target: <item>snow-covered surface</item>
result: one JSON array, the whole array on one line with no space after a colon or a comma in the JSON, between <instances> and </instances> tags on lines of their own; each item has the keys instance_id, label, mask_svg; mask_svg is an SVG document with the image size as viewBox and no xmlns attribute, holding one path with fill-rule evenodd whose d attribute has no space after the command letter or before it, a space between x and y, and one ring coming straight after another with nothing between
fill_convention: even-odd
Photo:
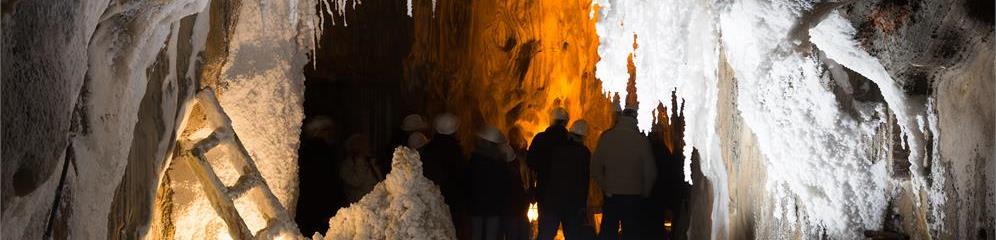
<instances>
[{"instance_id":1,"label":"snow-covered surface","mask_svg":"<svg viewBox=\"0 0 996 240\"><path fill-rule=\"evenodd\" d=\"M418 153L405 147L400 147L395 150L392 163L392 171L387 175L385 180L377 184L374 189L360 200L346 208L339 209L335 216L330 219L328 232L323 235L325 240L358 239L456 239L455 232L448 209L437 186L422 175L422 165Z\"/></svg>"}]
</instances>

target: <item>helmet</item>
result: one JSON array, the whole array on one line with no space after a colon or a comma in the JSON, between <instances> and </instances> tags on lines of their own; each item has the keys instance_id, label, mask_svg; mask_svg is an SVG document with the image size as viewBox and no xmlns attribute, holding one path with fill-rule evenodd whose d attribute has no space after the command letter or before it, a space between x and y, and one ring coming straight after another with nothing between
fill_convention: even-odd
<instances>
[{"instance_id":1,"label":"helmet","mask_svg":"<svg viewBox=\"0 0 996 240\"><path fill-rule=\"evenodd\" d=\"M417 114L410 114L404 118L402 124L401 129L408 132L415 131L423 129L427 127L427 125L421 116Z\"/></svg>"},{"instance_id":2,"label":"helmet","mask_svg":"<svg viewBox=\"0 0 996 240\"><path fill-rule=\"evenodd\" d=\"M636 118L638 113L638 109L637 106L633 105L627 105L623 111L623 116L626 116Z\"/></svg>"},{"instance_id":3,"label":"helmet","mask_svg":"<svg viewBox=\"0 0 996 240\"><path fill-rule=\"evenodd\" d=\"M563 121L569 120L569 115L567 111L567 110L562 107L556 107L551 111L551 116L554 121L561 120L565 120Z\"/></svg>"},{"instance_id":4,"label":"helmet","mask_svg":"<svg viewBox=\"0 0 996 240\"><path fill-rule=\"evenodd\" d=\"M320 115L313 118L308 119L302 128L304 135L312 138L316 138L327 137L322 135L328 134L326 131L334 127L334 121L329 117L324 115Z\"/></svg>"},{"instance_id":5,"label":"helmet","mask_svg":"<svg viewBox=\"0 0 996 240\"><path fill-rule=\"evenodd\" d=\"M434 126L437 132L441 134L451 135L457 131L459 124L459 122L455 115L448 113L444 113L437 116L434 120Z\"/></svg>"},{"instance_id":6,"label":"helmet","mask_svg":"<svg viewBox=\"0 0 996 240\"><path fill-rule=\"evenodd\" d=\"M579 120L575 121L571 127L571 132L577 135L584 136L588 135L587 134L588 127L586 121L582 119L583 120Z\"/></svg>"},{"instance_id":7,"label":"helmet","mask_svg":"<svg viewBox=\"0 0 996 240\"><path fill-rule=\"evenodd\" d=\"M418 149L427 144L429 140L428 139L425 135L420 132L415 132L410 135L407 142L407 146L412 149Z\"/></svg>"},{"instance_id":8,"label":"helmet","mask_svg":"<svg viewBox=\"0 0 996 240\"><path fill-rule=\"evenodd\" d=\"M507 142L507 139L503 135L500 130L494 127L495 126L487 125L477 133L477 136L483 139L493 143L499 144L503 144Z\"/></svg>"}]
</instances>

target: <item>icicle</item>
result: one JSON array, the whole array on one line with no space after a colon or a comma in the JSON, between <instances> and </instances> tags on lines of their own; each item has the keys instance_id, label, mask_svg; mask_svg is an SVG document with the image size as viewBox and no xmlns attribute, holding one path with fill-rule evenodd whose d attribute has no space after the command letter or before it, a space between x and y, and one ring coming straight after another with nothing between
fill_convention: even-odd
<instances>
[{"instance_id":1,"label":"icicle","mask_svg":"<svg viewBox=\"0 0 996 240\"><path fill-rule=\"evenodd\" d=\"M412 4L412 0L407 0L407 15L410 17L412 17L412 12L413 8Z\"/></svg>"},{"instance_id":2,"label":"icicle","mask_svg":"<svg viewBox=\"0 0 996 240\"><path fill-rule=\"evenodd\" d=\"M268 12L269 8L267 2L269 0L259 0L259 9L260 25L261 31L267 31L266 20L267 18L266 13Z\"/></svg>"}]
</instances>

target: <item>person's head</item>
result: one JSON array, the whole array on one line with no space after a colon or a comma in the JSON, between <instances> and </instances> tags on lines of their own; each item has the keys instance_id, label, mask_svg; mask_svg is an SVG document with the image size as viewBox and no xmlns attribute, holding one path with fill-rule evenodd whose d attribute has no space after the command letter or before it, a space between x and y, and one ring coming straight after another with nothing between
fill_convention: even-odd
<instances>
[{"instance_id":1,"label":"person's head","mask_svg":"<svg viewBox=\"0 0 996 240\"><path fill-rule=\"evenodd\" d=\"M566 109L562 107L555 107L551 112L552 125L566 126L566 125L569 120L569 115Z\"/></svg>"},{"instance_id":2,"label":"person's head","mask_svg":"<svg viewBox=\"0 0 996 240\"><path fill-rule=\"evenodd\" d=\"M336 129L336 125L332 118L324 115L320 115L308 119L302 127L302 131L304 136L311 139L319 139L323 141L327 144L334 144L333 140L335 139Z\"/></svg>"},{"instance_id":3,"label":"person's head","mask_svg":"<svg viewBox=\"0 0 996 240\"><path fill-rule=\"evenodd\" d=\"M588 130L588 125L586 120L581 119L574 122L571 127L571 133L576 136L583 139L583 137L587 136Z\"/></svg>"},{"instance_id":4,"label":"person's head","mask_svg":"<svg viewBox=\"0 0 996 240\"><path fill-rule=\"evenodd\" d=\"M409 137L407 143L407 147L408 147L415 150L419 149L428 143L429 139L423 134L420 132L413 132Z\"/></svg>"},{"instance_id":5,"label":"person's head","mask_svg":"<svg viewBox=\"0 0 996 240\"><path fill-rule=\"evenodd\" d=\"M438 134L451 135L453 134L458 130L459 122L456 116L450 113L443 113L436 116L434 120L434 126Z\"/></svg>"},{"instance_id":6,"label":"person's head","mask_svg":"<svg viewBox=\"0 0 996 240\"><path fill-rule=\"evenodd\" d=\"M411 132L423 130L428 126L420 114L410 114L404 118L402 122L401 129L406 132Z\"/></svg>"},{"instance_id":7,"label":"person's head","mask_svg":"<svg viewBox=\"0 0 996 240\"><path fill-rule=\"evenodd\" d=\"M627 106L622 112L622 116L625 117L629 117L635 119L637 118L638 111L636 106Z\"/></svg>"},{"instance_id":8,"label":"person's head","mask_svg":"<svg viewBox=\"0 0 996 240\"><path fill-rule=\"evenodd\" d=\"M487 125L480 130L477 134L479 138L491 143L498 145L499 144L506 144L507 140L501 132L500 130L493 126Z\"/></svg>"}]
</instances>

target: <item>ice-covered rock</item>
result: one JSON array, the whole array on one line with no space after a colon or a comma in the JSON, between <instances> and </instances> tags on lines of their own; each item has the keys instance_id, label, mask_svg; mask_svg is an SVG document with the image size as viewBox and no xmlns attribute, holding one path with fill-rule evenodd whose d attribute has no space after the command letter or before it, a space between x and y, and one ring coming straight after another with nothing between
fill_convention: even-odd
<instances>
[{"instance_id":1,"label":"ice-covered rock","mask_svg":"<svg viewBox=\"0 0 996 240\"><path fill-rule=\"evenodd\" d=\"M444 202L438 187L422 175L422 163L417 152L405 147L400 147L395 150L392 165L392 170L385 180L377 184L374 189L359 201L346 208L340 209L329 223L330 227L324 238L331 239L455 239L455 232L447 206Z\"/></svg>"}]
</instances>

